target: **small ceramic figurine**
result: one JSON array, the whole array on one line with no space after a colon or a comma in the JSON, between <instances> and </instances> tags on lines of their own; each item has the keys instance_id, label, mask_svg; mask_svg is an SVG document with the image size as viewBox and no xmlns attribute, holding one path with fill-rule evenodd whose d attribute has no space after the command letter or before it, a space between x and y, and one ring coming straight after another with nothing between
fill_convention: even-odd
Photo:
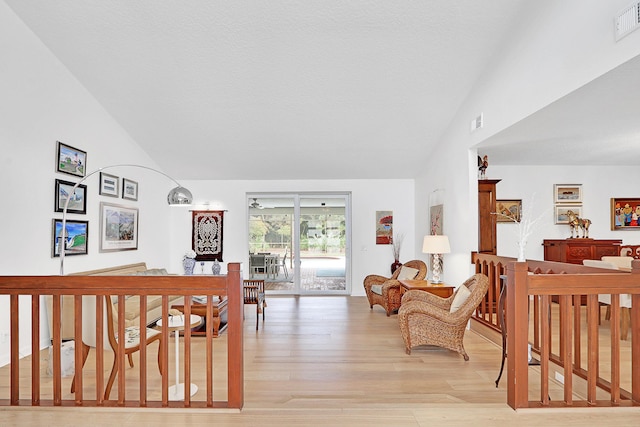
<instances>
[{"instance_id":1,"label":"small ceramic figurine","mask_svg":"<svg viewBox=\"0 0 640 427\"><path fill-rule=\"evenodd\" d=\"M478 158L478 162L479 176L480 174L479 179L486 179L486 170L488 167L488 157L486 154L482 159L479 155Z\"/></svg>"}]
</instances>

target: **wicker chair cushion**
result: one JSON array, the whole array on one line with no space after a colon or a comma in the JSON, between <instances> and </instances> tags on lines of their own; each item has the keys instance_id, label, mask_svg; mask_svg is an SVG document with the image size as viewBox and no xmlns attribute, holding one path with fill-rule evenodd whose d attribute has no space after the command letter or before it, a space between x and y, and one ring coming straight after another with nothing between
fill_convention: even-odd
<instances>
[{"instance_id":1,"label":"wicker chair cushion","mask_svg":"<svg viewBox=\"0 0 640 427\"><path fill-rule=\"evenodd\" d=\"M419 272L419 270L417 269L405 266L402 266L399 275L397 276L397 280L411 280L415 278Z\"/></svg>"},{"instance_id":2,"label":"wicker chair cushion","mask_svg":"<svg viewBox=\"0 0 640 427\"><path fill-rule=\"evenodd\" d=\"M456 292L450 308L450 312L452 313L458 310L471 294L470 290L465 286L460 286Z\"/></svg>"},{"instance_id":3,"label":"wicker chair cushion","mask_svg":"<svg viewBox=\"0 0 640 427\"><path fill-rule=\"evenodd\" d=\"M382 295L382 285L372 285L371 288L371 292L376 294L378 295Z\"/></svg>"}]
</instances>

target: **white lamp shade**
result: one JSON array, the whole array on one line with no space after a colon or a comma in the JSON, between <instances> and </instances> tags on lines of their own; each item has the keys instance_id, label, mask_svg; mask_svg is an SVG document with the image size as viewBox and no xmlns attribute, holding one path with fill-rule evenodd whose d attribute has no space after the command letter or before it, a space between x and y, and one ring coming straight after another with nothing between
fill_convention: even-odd
<instances>
[{"instance_id":1,"label":"white lamp shade","mask_svg":"<svg viewBox=\"0 0 640 427\"><path fill-rule=\"evenodd\" d=\"M422 251L423 253L434 254L439 254L450 253L450 246L448 237L443 235L428 235L424 237Z\"/></svg>"}]
</instances>

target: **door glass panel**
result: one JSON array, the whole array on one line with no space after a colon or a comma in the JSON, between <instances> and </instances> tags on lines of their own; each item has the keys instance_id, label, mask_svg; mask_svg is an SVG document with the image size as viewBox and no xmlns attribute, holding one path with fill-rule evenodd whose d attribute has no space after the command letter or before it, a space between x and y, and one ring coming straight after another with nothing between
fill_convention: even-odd
<instances>
[{"instance_id":1,"label":"door glass panel","mask_svg":"<svg viewBox=\"0 0 640 427\"><path fill-rule=\"evenodd\" d=\"M348 194L333 195L303 194L284 195L248 194L249 278L265 279L265 292L272 294L346 294L350 292L348 268L348 243L349 233Z\"/></svg>"},{"instance_id":2,"label":"door glass panel","mask_svg":"<svg viewBox=\"0 0 640 427\"><path fill-rule=\"evenodd\" d=\"M300 219L299 223L300 237L300 287L301 293L329 293L346 291L346 249L347 245L346 218L346 208L345 197L306 196L300 198Z\"/></svg>"},{"instance_id":3,"label":"door glass panel","mask_svg":"<svg viewBox=\"0 0 640 427\"><path fill-rule=\"evenodd\" d=\"M295 293L295 271L292 256L295 236L294 231L294 198L284 197L275 198L271 197L249 197L249 278L265 279L265 291L272 293Z\"/></svg>"}]
</instances>

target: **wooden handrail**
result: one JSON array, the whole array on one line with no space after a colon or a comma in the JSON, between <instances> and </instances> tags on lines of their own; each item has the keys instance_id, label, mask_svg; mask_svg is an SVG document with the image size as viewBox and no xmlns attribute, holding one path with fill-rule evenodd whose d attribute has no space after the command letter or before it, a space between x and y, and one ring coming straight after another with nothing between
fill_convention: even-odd
<instances>
[{"instance_id":1,"label":"wooden handrail","mask_svg":"<svg viewBox=\"0 0 640 427\"><path fill-rule=\"evenodd\" d=\"M578 265L541 261L516 262L509 258L474 253L471 258L478 272L496 271L492 284L497 290L501 285L500 275L506 275L507 296L506 313L508 335L507 344L507 402L513 409L531 407L632 406L640 403L640 260L633 260L631 273L617 270L606 270ZM599 377L599 350L598 337L599 307L598 294L611 294L611 382ZM620 294L632 294L631 323L631 354L632 363L630 376L631 390L621 389L620 348ZM529 401L528 378L528 345L531 320L533 323L533 346L540 358L540 400ZM549 384L552 365L559 365L564 379L563 387L564 397L553 401L549 400ZM583 297L586 296L586 361L581 360L581 344L585 338L581 336ZM559 317L557 331L553 330L552 313L552 298L557 301ZM479 311L476 315L477 320L495 329L496 325L489 322L485 312ZM586 382L585 390L578 393L573 378L583 378ZM596 388L609 393L609 399L596 399ZM552 334L559 336L559 346L556 353L552 348ZM530 321L529 308L533 299L533 315ZM492 306L493 301L487 301L486 307Z\"/></svg>"},{"instance_id":2,"label":"wooden handrail","mask_svg":"<svg viewBox=\"0 0 640 427\"><path fill-rule=\"evenodd\" d=\"M229 263L227 276L0 276L0 295L10 295L10 390L8 398L0 395L0 406L124 406L163 407L209 407L241 409L244 403L243 368L243 318L242 277L239 263ZM214 296L228 297L227 360L227 401L217 401L213 399L213 321L207 321L206 340L206 399L194 401L185 395L185 401L168 401L168 367L169 333L168 326L169 296L182 295L185 299L185 316L191 313L191 295L207 295L207 319L212 319L212 305ZM103 298L108 295L118 296L120 302L118 306L118 332L124 337L124 295L140 295L140 320L142 326L147 323L146 313L146 297L152 295L162 295L162 345L160 349L162 364L162 399L157 401L147 400L146 349L143 345L140 350L140 394L137 399L127 399L126 392L124 357L119 357L118 388L118 401L101 399L104 392L103 370L104 364L103 340L105 327L103 323ZM82 345L83 327L82 322L75 322L74 328L75 348L75 394L73 399L63 399L61 364L61 302L63 294L75 296L72 309L75 319L82 319L82 296L96 296L96 364L94 370L96 389L96 400L85 399L83 392L83 362L87 346ZM40 371L40 299L45 296L53 296L53 334L52 338L53 374L52 397L47 399L42 398ZM31 400L21 399L20 367L19 314L19 296L31 296L31 318L32 328L31 351L32 356L31 373ZM184 334L184 381L188 385L191 375L191 331L187 327ZM124 340L119 340L120 350L124 350ZM145 328L140 328L142 338L146 333Z\"/></svg>"}]
</instances>

